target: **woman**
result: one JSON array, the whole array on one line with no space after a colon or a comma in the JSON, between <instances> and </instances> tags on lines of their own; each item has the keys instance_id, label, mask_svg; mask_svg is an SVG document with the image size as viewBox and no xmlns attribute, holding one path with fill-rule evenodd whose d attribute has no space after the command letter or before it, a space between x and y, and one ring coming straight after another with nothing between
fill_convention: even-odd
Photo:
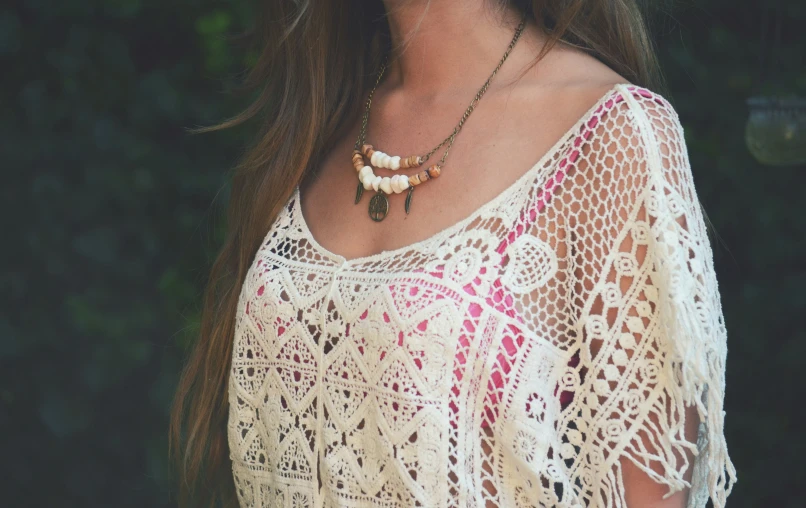
<instances>
[{"instance_id":1,"label":"woman","mask_svg":"<svg viewBox=\"0 0 806 508\"><path fill-rule=\"evenodd\" d=\"M647 88L655 85L655 62L644 26L632 1L393 0L366 2L266 2L264 50L250 78L263 92L254 106L222 128L258 116L263 131L234 176L228 238L213 269L200 338L182 378L175 407L172 436L186 505L294 506L669 507L723 505L735 478L722 433L726 338L710 249L678 119L668 102Z\"/></svg>"}]
</instances>

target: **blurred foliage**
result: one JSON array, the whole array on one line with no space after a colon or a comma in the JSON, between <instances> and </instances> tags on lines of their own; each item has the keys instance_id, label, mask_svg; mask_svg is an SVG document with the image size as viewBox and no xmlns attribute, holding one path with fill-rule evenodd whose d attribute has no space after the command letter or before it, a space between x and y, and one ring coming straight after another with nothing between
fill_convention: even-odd
<instances>
[{"instance_id":1,"label":"blurred foliage","mask_svg":"<svg viewBox=\"0 0 806 508\"><path fill-rule=\"evenodd\" d=\"M225 119L245 104L246 98L227 93L254 56L228 38L249 26L251 2L244 0L83 0L30 0L0 7L0 137L3 219L0 337L0 491L4 506L114 507L172 506L166 439L167 413L186 347L196 334L201 290L222 229L218 218L228 172L250 132L244 129L205 135L187 135L186 128ZM730 451L741 475L730 506L800 507L804 494L804 441L800 436L806 387L801 365L806 354L806 295L806 215L796 207L804 202L804 168L764 168L753 161L744 146L745 98L758 93L806 93L806 70L802 58L806 6L800 0L781 0L781 40L762 29L773 21L768 2L677 1L656 17L655 29L670 96L684 123L698 191L718 235L714 248L729 336L727 431Z\"/></svg>"}]
</instances>

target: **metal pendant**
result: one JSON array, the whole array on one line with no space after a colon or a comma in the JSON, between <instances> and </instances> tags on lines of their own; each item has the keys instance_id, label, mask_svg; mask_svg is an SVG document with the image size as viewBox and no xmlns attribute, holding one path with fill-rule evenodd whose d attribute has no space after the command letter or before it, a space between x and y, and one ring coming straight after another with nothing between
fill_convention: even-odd
<instances>
[{"instance_id":1,"label":"metal pendant","mask_svg":"<svg viewBox=\"0 0 806 508\"><path fill-rule=\"evenodd\" d=\"M355 204L359 203L363 194L364 188L363 183L359 181L358 186L356 193Z\"/></svg>"},{"instance_id":2,"label":"metal pendant","mask_svg":"<svg viewBox=\"0 0 806 508\"><path fill-rule=\"evenodd\" d=\"M389 205L388 199L383 192L378 192L371 200L369 206L369 216L373 221L380 222L388 215Z\"/></svg>"},{"instance_id":3,"label":"metal pendant","mask_svg":"<svg viewBox=\"0 0 806 508\"><path fill-rule=\"evenodd\" d=\"M407 196L405 203L405 211L408 216L410 210L413 192L414 191L414 187L410 187Z\"/></svg>"}]
</instances>

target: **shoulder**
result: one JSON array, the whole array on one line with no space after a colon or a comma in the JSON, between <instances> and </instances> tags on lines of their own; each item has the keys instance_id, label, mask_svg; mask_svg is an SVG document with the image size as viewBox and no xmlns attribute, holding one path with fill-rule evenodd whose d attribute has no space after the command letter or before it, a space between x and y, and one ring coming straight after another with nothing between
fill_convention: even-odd
<instances>
[{"instance_id":1,"label":"shoulder","mask_svg":"<svg viewBox=\"0 0 806 508\"><path fill-rule=\"evenodd\" d=\"M641 133L645 136L667 138L682 134L682 127L676 110L666 97L658 93L643 87L632 85L617 85L614 90L618 93L617 100L626 102L624 108L630 112L630 118L635 126L641 129Z\"/></svg>"},{"instance_id":2,"label":"shoulder","mask_svg":"<svg viewBox=\"0 0 806 508\"><path fill-rule=\"evenodd\" d=\"M559 40L551 46L549 50L539 62L541 76L543 80L571 84L603 85L619 83L627 83L628 80L587 51L578 47ZM550 42L545 38L536 43L536 47L541 49Z\"/></svg>"},{"instance_id":3,"label":"shoulder","mask_svg":"<svg viewBox=\"0 0 806 508\"><path fill-rule=\"evenodd\" d=\"M600 106L592 114L587 124L591 127L590 145L609 146L617 146L627 157L624 162L634 161L639 158L643 163L635 168L645 171L662 169L673 163L678 165L688 161L679 160L671 161L667 159L673 154L687 155L684 131L676 110L665 97L644 87L626 84L618 84L602 98Z\"/></svg>"},{"instance_id":4,"label":"shoulder","mask_svg":"<svg viewBox=\"0 0 806 508\"><path fill-rule=\"evenodd\" d=\"M645 200L649 200L649 211L655 214L670 212L674 216L680 216L683 211L697 214L698 199L686 145L684 131L675 108L665 97L658 93L637 85L618 83L602 96L596 108L584 122L578 141L570 150L578 150L580 154L574 167L575 175L570 184L580 187L589 199L571 204L572 223L577 223L576 217L592 217L593 210L609 210L613 212L609 224L621 224L621 217L633 216Z\"/></svg>"},{"instance_id":5,"label":"shoulder","mask_svg":"<svg viewBox=\"0 0 806 508\"><path fill-rule=\"evenodd\" d=\"M618 85L612 98L618 113L611 114L612 118L605 121L609 128L604 129L604 136L612 138L608 141L629 148L635 152L631 158L637 159L640 163L633 166L634 171L640 172L650 184L673 187L688 199L696 199L696 193L693 187L693 178L685 138L685 133L676 110L665 97L646 88L632 85Z\"/></svg>"},{"instance_id":6,"label":"shoulder","mask_svg":"<svg viewBox=\"0 0 806 508\"><path fill-rule=\"evenodd\" d=\"M662 124L678 124L679 120L677 113L669 100L661 94L644 87L633 84L624 77L593 56L582 50L564 43L559 43L545 56L541 79L559 91L558 97L564 105L577 104L579 109L595 103L604 96L611 94L616 98L614 103L608 103L606 109L613 109L614 113L621 111L631 110L635 113L620 120L625 121L650 120L658 127Z\"/></svg>"},{"instance_id":7,"label":"shoulder","mask_svg":"<svg viewBox=\"0 0 806 508\"><path fill-rule=\"evenodd\" d=\"M559 43L535 66L531 76L535 84L533 97L545 97L537 102L538 109L547 109L552 118L567 126L588 114L596 122L601 122L600 129L603 136L624 138L634 136L644 144L653 137L663 138L678 137L681 133L679 117L670 101L660 93L634 84L596 58L580 49L563 43ZM599 105L594 112L593 107Z\"/></svg>"},{"instance_id":8,"label":"shoulder","mask_svg":"<svg viewBox=\"0 0 806 508\"><path fill-rule=\"evenodd\" d=\"M535 78L544 86L554 91L560 104L564 107L586 110L590 105L596 103L598 99L618 85L630 85L631 83L624 77L593 56L580 49L558 41L544 57L535 68Z\"/></svg>"},{"instance_id":9,"label":"shoulder","mask_svg":"<svg viewBox=\"0 0 806 508\"><path fill-rule=\"evenodd\" d=\"M603 98L599 106L585 125L590 130L585 142L586 157L579 169L593 190L625 195L624 205L630 205L646 192L654 196L655 192L672 192L693 207L697 199L683 126L674 107L664 96L646 88L629 84L618 84Z\"/></svg>"}]
</instances>

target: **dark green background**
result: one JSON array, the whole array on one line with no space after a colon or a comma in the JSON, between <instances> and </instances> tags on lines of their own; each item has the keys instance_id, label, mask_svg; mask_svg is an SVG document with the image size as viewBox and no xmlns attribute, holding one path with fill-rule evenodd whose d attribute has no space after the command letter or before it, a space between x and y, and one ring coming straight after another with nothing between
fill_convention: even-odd
<instances>
[{"instance_id":1,"label":"dark green background","mask_svg":"<svg viewBox=\"0 0 806 508\"><path fill-rule=\"evenodd\" d=\"M31 0L0 8L0 186L3 276L0 280L0 505L14 507L170 507L171 484L166 461L166 417L184 350L196 334L200 293L220 231L220 204L210 205L225 186L228 171L249 135L248 129L192 137L184 128L211 123L237 111L248 98L225 93L254 56L225 37L249 26L251 2L244 0ZM761 57L763 3L726 0L668 3L654 21L668 92L684 123L698 192L718 234L714 249L729 337L726 434L740 480L730 500L731 507L803 507L806 475L803 423L806 289L805 168L769 168L756 164L744 146L745 98L761 92L806 94L806 74L802 59L806 5L800 0L782 1L782 37L773 59Z\"/></svg>"}]
</instances>

